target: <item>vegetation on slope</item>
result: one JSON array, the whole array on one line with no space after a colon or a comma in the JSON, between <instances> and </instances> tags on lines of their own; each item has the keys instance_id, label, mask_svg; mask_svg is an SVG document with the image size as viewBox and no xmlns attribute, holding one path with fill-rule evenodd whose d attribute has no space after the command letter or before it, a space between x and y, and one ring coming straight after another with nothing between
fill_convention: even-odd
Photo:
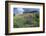
<instances>
[{"instance_id":1,"label":"vegetation on slope","mask_svg":"<svg viewBox=\"0 0 46 36\"><path fill-rule=\"evenodd\" d=\"M27 14L22 14L14 16L14 21L13 19L14 23L14 28L18 28L29 27L38 27L39 25L39 13L35 14L36 13L32 14L34 13L25 13Z\"/></svg>"}]
</instances>

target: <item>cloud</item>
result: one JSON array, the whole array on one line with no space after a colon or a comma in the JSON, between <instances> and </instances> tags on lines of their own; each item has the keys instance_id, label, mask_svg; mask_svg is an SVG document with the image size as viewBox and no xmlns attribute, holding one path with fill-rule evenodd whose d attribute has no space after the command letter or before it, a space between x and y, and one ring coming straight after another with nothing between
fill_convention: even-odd
<instances>
[{"instance_id":1,"label":"cloud","mask_svg":"<svg viewBox=\"0 0 46 36\"><path fill-rule=\"evenodd\" d=\"M24 11L23 8L14 8L14 13L17 14L23 14Z\"/></svg>"}]
</instances>

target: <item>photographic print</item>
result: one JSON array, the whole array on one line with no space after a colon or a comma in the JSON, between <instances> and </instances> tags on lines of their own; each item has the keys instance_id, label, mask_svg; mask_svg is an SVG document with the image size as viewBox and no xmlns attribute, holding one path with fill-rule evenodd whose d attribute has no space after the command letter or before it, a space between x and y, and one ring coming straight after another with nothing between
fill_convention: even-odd
<instances>
[{"instance_id":1,"label":"photographic print","mask_svg":"<svg viewBox=\"0 0 46 36\"><path fill-rule=\"evenodd\" d=\"M5 33L6 35L10 35L23 34L27 34L40 33L44 33L45 31L45 4L43 3L30 2L26 2L18 1L5 1Z\"/></svg>"},{"instance_id":2,"label":"photographic print","mask_svg":"<svg viewBox=\"0 0 46 36\"><path fill-rule=\"evenodd\" d=\"M19 28L32 27L39 27L39 12L40 12L38 8L13 8L13 16L14 28Z\"/></svg>"}]
</instances>

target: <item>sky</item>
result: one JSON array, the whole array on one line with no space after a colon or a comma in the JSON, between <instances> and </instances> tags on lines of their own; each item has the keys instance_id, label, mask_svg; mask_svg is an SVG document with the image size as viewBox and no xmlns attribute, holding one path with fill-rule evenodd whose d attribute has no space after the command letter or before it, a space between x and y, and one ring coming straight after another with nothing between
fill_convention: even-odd
<instances>
[{"instance_id":1,"label":"sky","mask_svg":"<svg viewBox=\"0 0 46 36\"><path fill-rule=\"evenodd\" d=\"M13 8L14 15L15 14L23 14L23 12L31 12L35 11L39 12L39 9L37 8Z\"/></svg>"}]
</instances>

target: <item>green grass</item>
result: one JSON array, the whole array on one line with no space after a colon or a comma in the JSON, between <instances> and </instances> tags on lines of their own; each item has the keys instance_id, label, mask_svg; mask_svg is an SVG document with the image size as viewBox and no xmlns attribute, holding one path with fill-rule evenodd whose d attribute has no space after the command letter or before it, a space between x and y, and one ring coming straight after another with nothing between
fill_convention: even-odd
<instances>
[{"instance_id":1,"label":"green grass","mask_svg":"<svg viewBox=\"0 0 46 36\"><path fill-rule=\"evenodd\" d=\"M39 14L34 14L33 16L33 13L29 13L27 14L22 14L14 16L13 17L14 24L14 28L19 28L30 27L39 27Z\"/></svg>"}]
</instances>

